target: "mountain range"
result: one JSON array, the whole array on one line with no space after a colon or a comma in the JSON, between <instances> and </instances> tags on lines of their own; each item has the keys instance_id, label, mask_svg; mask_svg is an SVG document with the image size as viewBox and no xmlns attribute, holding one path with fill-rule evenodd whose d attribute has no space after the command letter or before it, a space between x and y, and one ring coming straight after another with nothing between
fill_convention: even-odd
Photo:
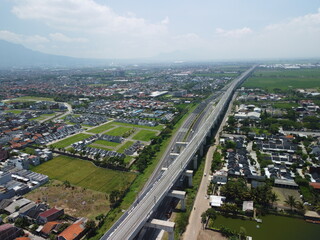
<instances>
[{"instance_id":1,"label":"mountain range","mask_svg":"<svg viewBox=\"0 0 320 240\"><path fill-rule=\"evenodd\" d=\"M47 54L32 50L25 47L21 45L12 43L0 39L0 68L17 67L65 67L84 66L88 66L105 65L110 64L113 60L103 59L90 59L76 58L64 56L55 55Z\"/></svg>"}]
</instances>

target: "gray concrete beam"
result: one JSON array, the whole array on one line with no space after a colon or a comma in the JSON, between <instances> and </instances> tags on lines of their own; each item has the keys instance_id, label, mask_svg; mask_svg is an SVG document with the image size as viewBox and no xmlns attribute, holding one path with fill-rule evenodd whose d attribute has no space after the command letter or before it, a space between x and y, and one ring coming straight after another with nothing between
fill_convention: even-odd
<instances>
[{"instance_id":1,"label":"gray concrete beam","mask_svg":"<svg viewBox=\"0 0 320 240\"><path fill-rule=\"evenodd\" d=\"M176 223L167 221L156 219L152 219L151 221L146 223L145 225L146 227L150 227L162 230L167 231L169 236L169 240L174 240L174 230L175 224Z\"/></svg>"},{"instance_id":2,"label":"gray concrete beam","mask_svg":"<svg viewBox=\"0 0 320 240\"><path fill-rule=\"evenodd\" d=\"M185 203L186 192L185 191L173 190L169 192L168 195L170 197L174 197L180 199L181 203L181 210L184 211L185 211L186 208Z\"/></svg>"}]
</instances>

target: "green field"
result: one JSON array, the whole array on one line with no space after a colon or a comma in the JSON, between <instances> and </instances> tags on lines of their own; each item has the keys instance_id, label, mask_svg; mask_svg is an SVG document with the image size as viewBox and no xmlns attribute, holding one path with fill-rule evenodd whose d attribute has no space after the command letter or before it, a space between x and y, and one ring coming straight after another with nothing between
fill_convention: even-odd
<instances>
[{"instance_id":1,"label":"green field","mask_svg":"<svg viewBox=\"0 0 320 240\"><path fill-rule=\"evenodd\" d=\"M56 148L64 148L74 143L85 139L91 136L92 135L80 133L78 134L73 136L62 140L56 143L52 144L51 145Z\"/></svg>"},{"instance_id":2,"label":"green field","mask_svg":"<svg viewBox=\"0 0 320 240\"><path fill-rule=\"evenodd\" d=\"M119 145L120 143L113 142L102 140L96 140L98 141L94 141L93 144L97 144L106 146L115 147Z\"/></svg>"},{"instance_id":3,"label":"green field","mask_svg":"<svg viewBox=\"0 0 320 240\"><path fill-rule=\"evenodd\" d=\"M129 186L136 176L134 173L124 172L101 168L97 167L89 161L81 160L76 158L72 158L67 156L59 156L34 168L32 170L39 173L47 175L52 179L56 179L62 181L69 181L72 185L76 185L82 187L102 192L110 193L113 190L125 190Z\"/></svg>"},{"instance_id":4,"label":"green field","mask_svg":"<svg viewBox=\"0 0 320 240\"><path fill-rule=\"evenodd\" d=\"M129 148L134 142L132 141L128 141L124 143L117 151L117 152L122 153L123 153L125 149Z\"/></svg>"},{"instance_id":5,"label":"green field","mask_svg":"<svg viewBox=\"0 0 320 240\"><path fill-rule=\"evenodd\" d=\"M23 112L22 110L6 110L3 112L10 113L19 114Z\"/></svg>"},{"instance_id":6,"label":"green field","mask_svg":"<svg viewBox=\"0 0 320 240\"><path fill-rule=\"evenodd\" d=\"M132 128L126 127L118 127L116 128L111 130L106 133L107 135L114 136L121 136L126 133L132 130Z\"/></svg>"},{"instance_id":7,"label":"green field","mask_svg":"<svg viewBox=\"0 0 320 240\"><path fill-rule=\"evenodd\" d=\"M107 124L102 125L98 127L92 129L88 131L88 132L97 134L105 131L110 129L114 127L111 123L107 123Z\"/></svg>"},{"instance_id":8,"label":"green field","mask_svg":"<svg viewBox=\"0 0 320 240\"><path fill-rule=\"evenodd\" d=\"M54 101L53 98L37 97L27 96L23 96L25 97L21 97L9 100L9 102L21 102L36 101Z\"/></svg>"},{"instance_id":9,"label":"green field","mask_svg":"<svg viewBox=\"0 0 320 240\"><path fill-rule=\"evenodd\" d=\"M273 106L275 108L285 109L288 110L293 108L291 107L297 107L300 105L296 103L289 103L281 102L277 102L279 103L274 103Z\"/></svg>"},{"instance_id":10,"label":"green field","mask_svg":"<svg viewBox=\"0 0 320 240\"><path fill-rule=\"evenodd\" d=\"M136 128L150 129L155 130L162 130L164 127L164 125L158 125L154 127L145 126L132 124L123 123L117 122L113 122L112 124L118 125L131 127Z\"/></svg>"},{"instance_id":11,"label":"green field","mask_svg":"<svg viewBox=\"0 0 320 240\"><path fill-rule=\"evenodd\" d=\"M320 88L320 69L303 69L287 70L283 69L275 70L270 70L260 69L255 71L253 75L246 80L243 86L249 88L262 88L271 92L276 88L284 90L300 88L306 89L307 88Z\"/></svg>"},{"instance_id":12,"label":"green field","mask_svg":"<svg viewBox=\"0 0 320 240\"><path fill-rule=\"evenodd\" d=\"M145 130L141 130L136 134L135 134L133 138L134 140L145 141L150 141L151 139L152 138L156 136L156 132L155 131Z\"/></svg>"},{"instance_id":13,"label":"green field","mask_svg":"<svg viewBox=\"0 0 320 240\"><path fill-rule=\"evenodd\" d=\"M108 130L114 127L121 126L133 128L151 129L152 130L162 130L164 126L165 125L159 125L154 127L144 126L137 125L133 124L122 123L118 122L110 122L103 125L92 129L88 131L88 132L97 134ZM110 134L108 133L107 133L108 135Z\"/></svg>"},{"instance_id":14,"label":"green field","mask_svg":"<svg viewBox=\"0 0 320 240\"><path fill-rule=\"evenodd\" d=\"M88 147L100 149L109 151L113 151L113 149L107 147L94 145L95 144L92 144L88 145Z\"/></svg>"},{"instance_id":15,"label":"green field","mask_svg":"<svg viewBox=\"0 0 320 240\"><path fill-rule=\"evenodd\" d=\"M55 116L55 113L51 113L53 114L43 114L38 117L34 118L29 119L31 120L34 120L41 121L53 116Z\"/></svg>"}]
</instances>

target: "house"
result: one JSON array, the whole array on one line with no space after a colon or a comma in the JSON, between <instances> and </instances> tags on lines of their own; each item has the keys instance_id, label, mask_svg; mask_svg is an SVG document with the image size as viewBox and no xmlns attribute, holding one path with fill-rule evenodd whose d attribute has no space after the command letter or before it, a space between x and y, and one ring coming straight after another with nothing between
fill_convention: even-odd
<instances>
[{"instance_id":1,"label":"house","mask_svg":"<svg viewBox=\"0 0 320 240\"><path fill-rule=\"evenodd\" d=\"M62 223L55 221L49 221L51 222L47 222L43 227L40 232L40 236L41 235L46 238L47 238L54 229Z\"/></svg>"},{"instance_id":2,"label":"house","mask_svg":"<svg viewBox=\"0 0 320 240\"><path fill-rule=\"evenodd\" d=\"M37 218L37 222L41 224L44 224L50 221L53 221L57 219L64 214L64 209L60 208L56 208L54 207L50 209L43 212L39 214Z\"/></svg>"},{"instance_id":3,"label":"house","mask_svg":"<svg viewBox=\"0 0 320 240\"><path fill-rule=\"evenodd\" d=\"M20 198L14 201L4 209L7 213L11 214L18 211L21 208L31 203L31 201L25 198Z\"/></svg>"},{"instance_id":4,"label":"house","mask_svg":"<svg viewBox=\"0 0 320 240\"><path fill-rule=\"evenodd\" d=\"M298 189L299 186L293 181L295 180L289 180L279 179L275 179L274 186L282 188L287 188Z\"/></svg>"},{"instance_id":5,"label":"house","mask_svg":"<svg viewBox=\"0 0 320 240\"><path fill-rule=\"evenodd\" d=\"M223 185L221 184L226 184L228 179L228 173L225 171L222 170L215 172L212 177L212 182L215 183L219 184Z\"/></svg>"},{"instance_id":6,"label":"house","mask_svg":"<svg viewBox=\"0 0 320 240\"><path fill-rule=\"evenodd\" d=\"M310 186L315 190L320 192L320 183L318 182L310 182L309 185Z\"/></svg>"},{"instance_id":7,"label":"house","mask_svg":"<svg viewBox=\"0 0 320 240\"><path fill-rule=\"evenodd\" d=\"M4 225L0 225L0 239L3 240L10 240L14 239L23 235L25 233L22 230L22 229L16 227L10 224L2 224Z\"/></svg>"},{"instance_id":8,"label":"house","mask_svg":"<svg viewBox=\"0 0 320 240\"><path fill-rule=\"evenodd\" d=\"M85 223L86 225L87 219L85 218L81 218L75 222L58 235L57 239L60 240L77 240L81 238L86 232Z\"/></svg>"},{"instance_id":9,"label":"house","mask_svg":"<svg viewBox=\"0 0 320 240\"><path fill-rule=\"evenodd\" d=\"M226 198L227 197L222 196L210 195L210 199L209 203L211 207L221 207L221 206L224 202Z\"/></svg>"}]
</instances>

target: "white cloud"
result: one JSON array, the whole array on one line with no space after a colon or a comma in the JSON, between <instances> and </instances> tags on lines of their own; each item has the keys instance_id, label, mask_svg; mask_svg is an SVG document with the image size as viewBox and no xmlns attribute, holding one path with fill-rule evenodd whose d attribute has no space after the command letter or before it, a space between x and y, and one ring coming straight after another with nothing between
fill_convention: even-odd
<instances>
[{"instance_id":1,"label":"white cloud","mask_svg":"<svg viewBox=\"0 0 320 240\"><path fill-rule=\"evenodd\" d=\"M23 1L17 1L15 6L13 7L12 12L21 19L35 19L44 21L45 23L58 29L95 33L114 34L116 33L121 34L144 35L158 35L166 32L166 24L160 23L148 23L145 19L137 17L131 13L126 16L122 16L116 13L108 6L99 4L91 0L25 0ZM166 18L164 23L169 22Z\"/></svg>"},{"instance_id":2,"label":"white cloud","mask_svg":"<svg viewBox=\"0 0 320 240\"><path fill-rule=\"evenodd\" d=\"M240 29L226 30L221 28L217 28L216 30L216 34L217 34L224 37L238 38L252 33L253 32L250 28L246 27Z\"/></svg>"},{"instance_id":3,"label":"white cloud","mask_svg":"<svg viewBox=\"0 0 320 240\"><path fill-rule=\"evenodd\" d=\"M177 34L172 31L169 16L164 16L156 22L151 22L131 12L120 15L106 5L100 4L92 0L15 0L12 12L22 20L43 23L51 34L47 35L38 33L29 36L17 34L9 31L0 31L0 38L13 42L20 43L33 49L41 50L45 49L46 53L61 54L79 57L108 58L124 58L151 57L163 53L178 51L190 53L185 55L206 59L245 58L250 57L255 58L276 57L320 57L320 11L273 24L268 25L260 29L254 29L250 26L245 26L233 29L216 28L213 32L209 29L191 29L187 32ZM198 32L208 32L212 37L202 37Z\"/></svg>"},{"instance_id":4,"label":"white cloud","mask_svg":"<svg viewBox=\"0 0 320 240\"><path fill-rule=\"evenodd\" d=\"M15 43L20 44L26 45L39 44L46 43L50 41L45 37L37 35L27 36L28 35L17 34L13 32L5 30L0 30L0 39Z\"/></svg>"},{"instance_id":5,"label":"white cloud","mask_svg":"<svg viewBox=\"0 0 320 240\"><path fill-rule=\"evenodd\" d=\"M61 33L52 33L48 35L50 36L50 38L54 41L58 42L73 43L85 43L89 41L85 38L72 38L65 35Z\"/></svg>"}]
</instances>

